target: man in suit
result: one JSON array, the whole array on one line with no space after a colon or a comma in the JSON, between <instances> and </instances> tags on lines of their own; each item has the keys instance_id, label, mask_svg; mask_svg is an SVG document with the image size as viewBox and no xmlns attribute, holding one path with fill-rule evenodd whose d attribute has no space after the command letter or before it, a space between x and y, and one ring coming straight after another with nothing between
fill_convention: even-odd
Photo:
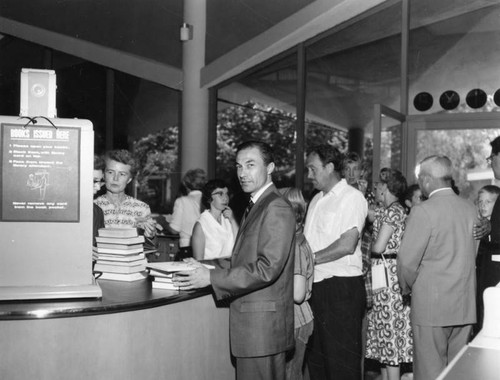
<instances>
[{"instance_id":1,"label":"man in suit","mask_svg":"<svg viewBox=\"0 0 500 380\"><path fill-rule=\"evenodd\" d=\"M306 163L309 178L318 192L310 202L305 224L304 233L315 255L314 281L310 302L315 321L313 334L308 344L308 367L311 379L316 380L336 379L349 380L357 380L361 379L362 347L362 320L365 312L366 296L362 268L362 255L359 238L363 229L367 215L367 203L362 193L348 184L341 176L343 155L334 147L327 144L313 147L309 150Z\"/></svg>"},{"instance_id":2,"label":"man in suit","mask_svg":"<svg viewBox=\"0 0 500 380\"><path fill-rule=\"evenodd\" d=\"M268 144L257 141L250 141L240 145L237 150L236 165L238 178L243 191L250 194L253 205L243 217L236 239L231 259L221 263L222 268L211 270L198 266L196 270L183 272L176 280L182 289L193 289L212 285L217 299L226 299L230 301L230 332L231 350L236 359L237 380L269 379L267 380L285 379L285 353L294 347L293 279L295 236L295 217L290 205L280 194L272 182L271 175L275 167L271 148Z\"/></svg>"},{"instance_id":3,"label":"man in suit","mask_svg":"<svg viewBox=\"0 0 500 380\"><path fill-rule=\"evenodd\" d=\"M414 375L416 380L426 380L435 379L468 341L472 327L476 320L476 286L475 261L477 245L472 233L476 217L476 209L471 203L457 196L451 187L452 171L452 164L448 157L435 155L425 158L417 167L419 185L423 194L430 199L412 208L401 244L397 267L399 281L403 294L411 294L411 319L414 336Z\"/></svg>"},{"instance_id":4,"label":"man in suit","mask_svg":"<svg viewBox=\"0 0 500 380\"><path fill-rule=\"evenodd\" d=\"M493 256L500 257L500 196L496 201L494 205L490 220L491 226L491 231L488 236L482 239L479 247L478 268L478 315L478 319L477 333L482 327L484 315L483 293L486 288L495 286L500 283L500 262L493 260ZM491 153L487 160L491 165L495 180L500 180L500 136L490 142L491 148Z\"/></svg>"}]
</instances>

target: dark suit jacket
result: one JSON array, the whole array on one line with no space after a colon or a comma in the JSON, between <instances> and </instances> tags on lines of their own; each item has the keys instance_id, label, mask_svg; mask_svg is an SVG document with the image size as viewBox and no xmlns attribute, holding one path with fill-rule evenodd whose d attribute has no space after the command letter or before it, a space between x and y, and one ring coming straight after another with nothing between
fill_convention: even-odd
<instances>
[{"instance_id":1,"label":"dark suit jacket","mask_svg":"<svg viewBox=\"0 0 500 380\"><path fill-rule=\"evenodd\" d=\"M429 199L413 208L407 219L405 231L398 256L397 264L399 281L403 294L412 292L411 317L413 324L423 326L451 326L475 323L476 319L475 297L476 293L475 259L477 248L477 244L473 237L473 226L476 220L476 208L469 202L459 197L449 188L433 194Z\"/></svg>"},{"instance_id":2,"label":"dark suit jacket","mask_svg":"<svg viewBox=\"0 0 500 380\"><path fill-rule=\"evenodd\" d=\"M212 270L210 275L212 287L218 299L230 299L230 337L232 354L237 357L250 357L271 355L289 350L294 346L293 276L295 239L295 219L293 211L288 202L279 193L272 184L261 196L241 224L235 243L229 268Z\"/></svg>"},{"instance_id":3,"label":"dark suit jacket","mask_svg":"<svg viewBox=\"0 0 500 380\"><path fill-rule=\"evenodd\" d=\"M98 205L94 204L93 205L93 246L96 246L96 242L95 237L98 236L98 230L105 227L104 219L104 215L102 210Z\"/></svg>"},{"instance_id":4,"label":"dark suit jacket","mask_svg":"<svg viewBox=\"0 0 500 380\"><path fill-rule=\"evenodd\" d=\"M500 196L495 203L490 220L491 224L491 232L490 234L491 238L491 242L497 245L500 245ZM500 254L500 250L497 250L498 251L493 253L497 254Z\"/></svg>"}]
</instances>

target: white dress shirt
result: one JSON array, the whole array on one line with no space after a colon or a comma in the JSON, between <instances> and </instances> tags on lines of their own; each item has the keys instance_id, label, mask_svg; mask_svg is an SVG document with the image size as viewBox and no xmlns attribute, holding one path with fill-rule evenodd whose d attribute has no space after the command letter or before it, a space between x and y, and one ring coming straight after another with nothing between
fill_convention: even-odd
<instances>
[{"instance_id":1,"label":"white dress shirt","mask_svg":"<svg viewBox=\"0 0 500 380\"><path fill-rule=\"evenodd\" d=\"M345 232L355 227L361 235L367 215L368 205L362 193L348 184L343 178L328 193L320 192L311 200L305 224L304 233L313 251L316 252L329 246ZM318 282L326 278L335 276L344 277L358 276L362 275L361 240L360 238L353 254L347 255L335 261L315 265L314 281Z\"/></svg>"}]
</instances>

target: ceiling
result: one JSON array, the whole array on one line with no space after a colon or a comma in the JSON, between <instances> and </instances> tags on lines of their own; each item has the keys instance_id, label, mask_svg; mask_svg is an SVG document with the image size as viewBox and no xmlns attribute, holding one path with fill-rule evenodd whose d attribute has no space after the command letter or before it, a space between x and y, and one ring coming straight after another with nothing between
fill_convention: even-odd
<instances>
[{"instance_id":1,"label":"ceiling","mask_svg":"<svg viewBox=\"0 0 500 380\"><path fill-rule=\"evenodd\" d=\"M400 1L390 0L206 0L206 23L205 66L201 71L201 86L216 85L290 48L332 29L336 32L308 45L308 69L312 79L309 87L310 109L318 118L332 121L332 125L362 126L372 118L371 110L364 105L379 101L378 95L365 91L367 85L388 92L387 88L399 87L399 54ZM0 86L18 86L19 66L43 67L44 46L64 54L58 55L56 71L66 70L86 70L78 63L89 62L178 90L182 89L182 43L179 38L179 29L184 19L184 0L0 0ZM420 31L413 34L414 48L409 54L418 58L419 69L411 67L413 78L417 78L442 54L488 16L488 7L497 5L499 0L419 0L411 3L411 28ZM244 85L293 107L296 90L294 80L269 81L268 73L280 71L278 63L240 81ZM380 4L387 10L352 23L359 14L375 8ZM400 94L390 90L385 105L397 104ZM78 100L81 104L91 103L82 92L72 95L83 97ZM105 98L91 99L103 105ZM423 51L430 52L429 57L422 55ZM282 68L287 69L290 63L285 62ZM99 80L106 82L102 72ZM90 77L86 86L92 86ZM64 88L58 84L58 91Z\"/></svg>"},{"instance_id":2,"label":"ceiling","mask_svg":"<svg viewBox=\"0 0 500 380\"><path fill-rule=\"evenodd\" d=\"M180 75L182 64L182 43L179 38L180 28L184 20L183 0L1 0L0 5L0 32L71 54L76 57L102 64L99 60L107 53L113 57L130 60L133 64L145 66L154 65L164 68L163 72ZM205 62L208 64L247 41L262 33L314 1L311 0L208 0L206 18L206 53ZM112 68L121 66L119 60L110 59L107 66ZM2 68L9 64L8 60L2 59ZM140 73L140 69L136 67L136 73ZM3 47L9 43L3 41Z\"/></svg>"}]
</instances>

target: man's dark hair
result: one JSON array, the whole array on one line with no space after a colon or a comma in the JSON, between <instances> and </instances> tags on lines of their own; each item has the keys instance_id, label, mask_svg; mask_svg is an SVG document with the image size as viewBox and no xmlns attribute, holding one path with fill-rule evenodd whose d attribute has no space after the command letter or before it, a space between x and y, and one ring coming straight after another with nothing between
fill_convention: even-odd
<instances>
[{"instance_id":1,"label":"man's dark hair","mask_svg":"<svg viewBox=\"0 0 500 380\"><path fill-rule=\"evenodd\" d=\"M324 166L331 162L334 166L334 170L340 175L342 168L343 156L337 148L331 145L327 144L317 145L312 147L308 150L307 155L309 155L313 153L316 154L323 164Z\"/></svg>"},{"instance_id":2,"label":"man's dark hair","mask_svg":"<svg viewBox=\"0 0 500 380\"><path fill-rule=\"evenodd\" d=\"M240 144L237 148L236 153L246 149L255 148L259 149L260 152L265 165L269 165L270 163L274 163L274 152L271 146L264 142L256 140L250 140Z\"/></svg>"},{"instance_id":3,"label":"man's dark hair","mask_svg":"<svg viewBox=\"0 0 500 380\"><path fill-rule=\"evenodd\" d=\"M494 140L490 142L491 148L492 146L492 151L491 153L496 155L496 154L500 153L500 136L499 136L494 139Z\"/></svg>"}]
</instances>

